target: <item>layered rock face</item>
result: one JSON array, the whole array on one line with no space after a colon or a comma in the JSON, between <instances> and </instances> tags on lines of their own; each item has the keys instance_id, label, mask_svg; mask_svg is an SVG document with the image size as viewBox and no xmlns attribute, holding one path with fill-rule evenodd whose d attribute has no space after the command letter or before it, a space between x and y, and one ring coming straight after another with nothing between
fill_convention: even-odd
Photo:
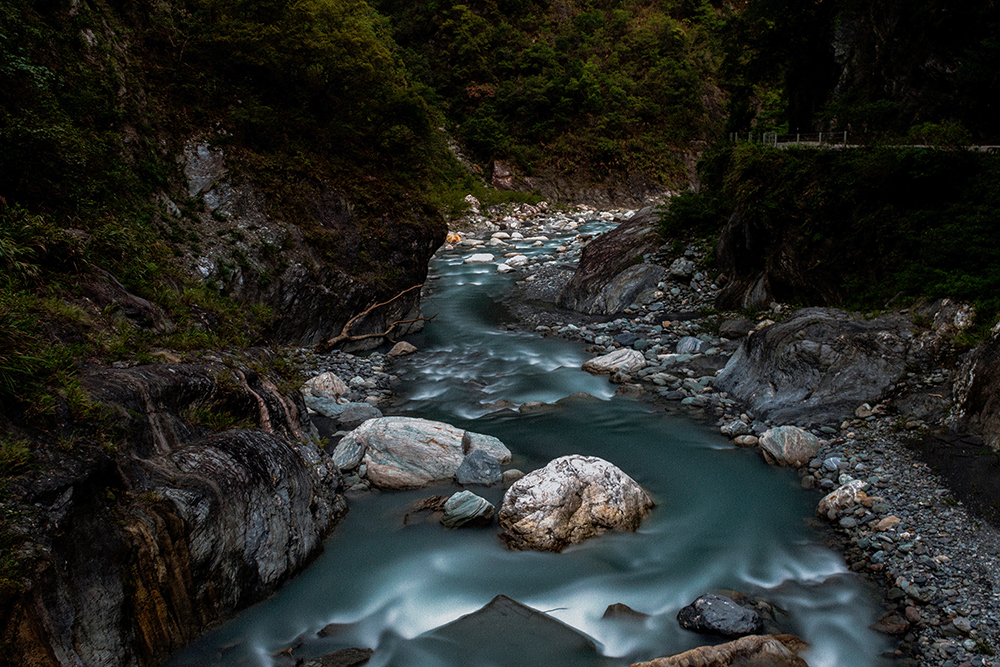
<instances>
[{"instance_id":1,"label":"layered rock face","mask_svg":"<svg viewBox=\"0 0 1000 667\"><path fill-rule=\"evenodd\" d=\"M889 389L904 376L913 338L913 324L902 316L892 315L866 320L835 309L808 308L797 311L788 320L765 328L749 337L740 347L714 382L714 386L744 403L759 416L780 423L819 423L841 419L851 415L859 404L880 401Z\"/></svg>"},{"instance_id":2,"label":"layered rock face","mask_svg":"<svg viewBox=\"0 0 1000 667\"><path fill-rule=\"evenodd\" d=\"M33 533L34 573L28 586L5 605L6 638L29 665L145 665L157 663L212 624L268 594L317 554L323 538L346 510L337 469L312 438L301 401L284 396L250 369L209 363L152 365L87 373L82 381L101 417L105 450L80 446L55 456L37 473L24 476L11 491L23 505L38 509L22 519L21 529Z\"/></svg>"},{"instance_id":3,"label":"layered rock face","mask_svg":"<svg viewBox=\"0 0 1000 667\"><path fill-rule=\"evenodd\" d=\"M948 417L948 423L960 431L969 432L981 435L988 446L995 450L1000 450L1000 335L995 334L993 339L971 352L962 362L954 388L955 405Z\"/></svg>"},{"instance_id":4,"label":"layered rock face","mask_svg":"<svg viewBox=\"0 0 1000 667\"><path fill-rule=\"evenodd\" d=\"M655 287L665 273L662 267L643 263L643 256L657 250L661 242L656 230L659 217L653 208L647 206L630 219L593 242L583 250L577 271L563 289L557 301L559 306L589 314L613 314L623 311L644 290Z\"/></svg>"},{"instance_id":5,"label":"layered rock face","mask_svg":"<svg viewBox=\"0 0 1000 667\"><path fill-rule=\"evenodd\" d=\"M224 151L196 137L186 142L182 158L189 197L204 201L204 209L183 219L176 204L164 195L166 207L176 223L201 239L201 253L187 255L182 261L195 278L224 287L229 295L242 302L267 304L275 311L274 336L282 341L303 345L317 344L338 334L351 318L376 303L385 303L352 324L350 334L356 337L387 331L395 322L419 319L419 290L403 291L424 282L430 257L445 239L445 227L416 217L408 221L384 219L375 224L365 224L356 216L351 202L330 183L303 183L300 187L305 206L304 216L274 215L266 196L247 178L233 174ZM374 348L384 341L378 336L345 341L340 347L350 350ZM418 330L420 322L410 322L391 329L394 338ZM337 246L335 255L319 245Z\"/></svg>"}]
</instances>

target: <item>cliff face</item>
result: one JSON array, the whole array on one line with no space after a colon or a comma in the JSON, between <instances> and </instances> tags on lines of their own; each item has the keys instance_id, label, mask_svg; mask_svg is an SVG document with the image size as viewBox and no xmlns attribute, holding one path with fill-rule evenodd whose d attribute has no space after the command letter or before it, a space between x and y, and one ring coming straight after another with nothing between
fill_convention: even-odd
<instances>
[{"instance_id":1,"label":"cliff face","mask_svg":"<svg viewBox=\"0 0 1000 667\"><path fill-rule=\"evenodd\" d=\"M13 0L0 5L0 359L0 615L3 625L0 663L15 665L154 665L214 623L266 595L309 562L346 508L337 469L321 449L293 386L282 384L279 362L249 346L318 343L340 334L353 317L380 303L346 332L345 347L357 349L406 333L397 321L415 319L428 259L445 235L443 188L453 164L426 104L411 87L376 14L365 4L336 0L264 3L253 0L171 0L154 3Z\"/></svg>"},{"instance_id":2,"label":"cliff face","mask_svg":"<svg viewBox=\"0 0 1000 667\"><path fill-rule=\"evenodd\" d=\"M346 510L336 467L316 443L299 396L282 395L272 384L247 367L210 362L198 364L162 364L123 369L89 369L81 381L93 399L92 410L100 413L101 430L70 448L51 450L42 469L23 476L10 488L22 511L16 529L29 540L20 547L20 556L31 562L31 571L23 590L7 595L3 608L7 663L23 665L151 665L160 661L214 623L270 593L316 554L324 537ZM104 447L94 447L91 438L104 438Z\"/></svg>"},{"instance_id":3,"label":"cliff face","mask_svg":"<svg viewBox=\"0 0 1000 667\"><path fill-rule=\"evenodd\" d=\"M163 232L197 239L197 254L188 246L178 259L190 277L214 287L239 303L267 305L273 314L269 337L290 344L313 345L339 334L348 319L375 303L386 301L425 280L429 258L444 240L445 225L432 222L416 210L400 216L385 215L376 226L365 221L350 199L329 180L305 179L295 184L297 207L278 206L252 178L230 168L231 159L225 150L200 137L187 140L180 157L187 188L175 195L160 194L167 216ZM394 339L413 330L414 324L391 327L395 321L419 318L419 290L413 290L359 321L349 331L355 337L389 330ZM376 347L385 340L375 336L343 345L348 350ZM183 214L178 203L184 196L199 203L195 210Z\"/></svg>"}]
</instances>

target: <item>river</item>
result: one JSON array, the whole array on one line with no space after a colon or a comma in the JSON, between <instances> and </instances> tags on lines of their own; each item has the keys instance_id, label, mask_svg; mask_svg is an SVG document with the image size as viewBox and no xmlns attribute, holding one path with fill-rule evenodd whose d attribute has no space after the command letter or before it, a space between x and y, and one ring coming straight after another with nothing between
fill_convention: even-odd
<instances>
[{"instance_id":1,"label":"river","mask_svg":"<svg viewBox=\"0 0 1000 667\"><path fill-rule=\"evenodd\" d=\"M315 657L346 647L373 647L372 666L445 667L537 665L622 666L718 641L680 629L676 612L704 592L730 588L773 602L784 627L812 644L806 659L812 667L881 667L889 642L867 628L882 614L877 595L825 545L822 532L811 520L818 497L800 489L794 472L765 465L754 452L736 448L711 425L633 399L614 396L614 384L578 370L587 356L581 344L506 330L497 300L515 278L496 274L494 265L463 264L467 252L441 251L431 265L425 312L438 314L413 341L421 350L395 369L404 378L396 393L406 400L406 414L440 420L500 438L514 454L513 466L528 472L565 453L595 455L616 464L650 492L658 504L637 533L605 535L555 554L507 551L496 538L496 528L448 530L430 521L403 526L407 507L417 499L458 489L441 487L408 492L370 494L350 499L351 511L325 544L324 554L278 592L186 648L170 661L171 667L202 665L282 665L272 656L286 646L300 645L295 655ZM572 652L522 629L462 637L435 629L479 609L500 593L544 612L591 637L597 649ZM552 405L523 414L490 406L497 401L541 401ZM647 617L602 619L607 606L622 602ZM499 506L502 489L484 489L480 494ZM530 252L548 252L555 240ZM596 221L587 232L607 228Z\"/></svg>"}]
</instances>

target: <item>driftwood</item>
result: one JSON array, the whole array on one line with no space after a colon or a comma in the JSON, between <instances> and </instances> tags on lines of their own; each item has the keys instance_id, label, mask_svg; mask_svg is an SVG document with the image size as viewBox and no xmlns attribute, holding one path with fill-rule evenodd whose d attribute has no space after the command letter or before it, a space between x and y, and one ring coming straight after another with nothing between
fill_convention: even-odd
<instances>
[{"instance_id":1,"label":"driftwood","mask_svg":"<svg viewBox=\"0 0 1000 667\"><path fill-rule=\"evenodd\" d=\"M328 352L341 343L346 341L351 342L374 338L387 337L400 325L409 324L420 321L430 321L435 318L436 314L430 318L420 317L410 319L393 321L385 331L373 333L353 335L349 333L352 327L360 320L371 313L376 309L390 304L411 291L423 288L423 283L407 288L390 299L370 306L347 321L339 334L316 345L316 352L321 353Z\"/></svg>"},{"instance_id":2,"label":"driftwood","mask_svg":"<svg viewBox=\"0 0 1000 667\"><path fill-rule=\"evenodd\" d=\"M728 667L732 666L749 667L808 667L807 663L796 654L809 646L800 639L791 635L750 635L721 645L699 647L680 654L631 665L631 667Z\"/></svg>"}]
</instances>

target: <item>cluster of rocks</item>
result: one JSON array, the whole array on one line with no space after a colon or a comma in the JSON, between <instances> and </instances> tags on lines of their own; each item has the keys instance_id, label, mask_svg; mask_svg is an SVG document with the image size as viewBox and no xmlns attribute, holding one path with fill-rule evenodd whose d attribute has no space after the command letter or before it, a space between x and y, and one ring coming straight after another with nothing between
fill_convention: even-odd
<instances>
[{"instance_id":1,"label":"cluster of rocks","mask_svg":"<svg viewBox=\"0 0 1000 667\"><path fill-rule=\"evenodd\" d=\"M687 283L673 275L676 262L699 259L690 247L681 257L652 253L643 259L661 264L663 279L640 293L618 313L598 315L541 309L521 311L521 327L586 343L594 357L584 365L588 371L607 373L622 393L672 401L704 411L737 446L757 447L766 461L798 469L804 488L821 491L817 514L831 523L851 569L877 582L884 589L887 613L873 628L901 640L894 657L902 663L963 667L993 664L992 654L1000 639L1000 569L997 532L973 517L907 445L907 441L935 429L948 414L950 389L956 375L946 364L949 342L969 319L966 307L944 300L915 311L866 320L826 308L796 311L775 302L753 322L734 313L696 312L711 301L719 287L695 272ZM525 268L513 300L556 302L574 273L585 239L566 246L559 262L537 258ZM722 372L734 355L741 356L728 373ZM916 328L914 319L933 322L929 328ZM695 312L671 313L686 307Z\"/></svg>"},{"instance_id":2,"label":"cluster of rocks","mask_svg":"<svg viewBox=\"0 0 1000 667\"><path fill-rule=\"evenodd\" d=\"M350 492L420 488L451 482L463 486L508 485L499 515L500 538L509 548L555 551L611 530L634 530L652 507L653 501L631 478L610 463L594 457L566 456L528 475L516 469L502 470L513 459L510 450L495 437L459 429L443 422L407 417L385 416L368 401L349 401L350 389L333 371L325 370L307 380L303 387L303 397L319 430L333 431L332 460L343 476L343 485ZM411 512L440 512L439 520L447 527L490 525L497 511L490 502L466 489L448 496L437 496L423 500ZM365 367L349 355L331 355L350 372L369 371L391 379L379 357ZM358 375L357 387L369 381Z\"/></svg>"},{"instance_id":3,"label":"cluster of rocks","mask_svg":"<svg viewBox=\"0 0 1000 667\"><path fill-rule=\"evenodd\" d=\"M1000 569L994 555L1000 542L994 530L977 522L905 443L905 438L932 430L945 414L947 389L956 374L940 363L950 324L963 318L961 308L938 304L928 318L946 324L920 332L905 318L861 321L828 308L796 311L775 302L753 322L734 313L705 313L719 287L698 269L702 256L696 247L660 247L642 254L644 263L661 269L655 281L638 290L620 289L628 301L615 313L574 313L545 308L514 308L519 328L587 343L594 357L584 367L592 372L608 374L621 393L668 401L704 411L737 446L757 447L767 462L797 469L804 488L821 491L816 513L833 528L850 568L878 582L886 593L887 614L872 627L900 639L895 656L901 663L963 667L994 664L991 654L1000 639ZM449 237L454 247L468 247L471 261L493 262L499 272L520 272L510 303L558 302L592 238L575 231L595 214L586 211L538 218L527 212L477 222L477 226ZM335 354L320 360L303 351L303 365L315 369L337 367L342 374L362 378L339 402L375 404L389 392L394 379L382 355L360 358ZM790 650L789 664L796 664L797 639L787 645L770 635L753 635L715 648L714 658L701 649L650 663L655 665L714 664L711 660L734 660L748 647ZM460 505L481 525L493 507L467 490L428 501L422 509L438 510L442 519ZM527 521L544 527L545 546L520 546L558 550L573 542L552 540L551 518ZM519 546L518 520L508 518L500 508L501 525L511 546ZM531 480L512 484L524 498L539 494L538 488L562 483ZM530 256L529 251L560 235L568 238L551 254ZM601 213L608 223L632 220L634 211ZM352 483L364 484L361 463L347 474ZM639 500L635 525L649 508ZM804 385L781 376L808 378ZM575 519L561 517L563 527ZM462 525L450 517L445 525Z\"/></svg>"},{"instance_id":4,"label":"cluster of rocks","mask_svg":"<svg viewBox=\"0 0 1000 667\"><path fill-rule=\"evenodd\" d=\"M380 352L373 352L363 355L357 355L336 350L323 354L317 353L314 348L289 348L283 352L288 361L294 365L302 377L313 378L325 372L337 377L338 381L320 389L332 394L343 402L366 402L373 405L378 405L391 396L393 387L399 382L399 378L390 372L394 357ZM313 393L314 383L303 388L307 397Z\"/></svg>"}]
</instances>

